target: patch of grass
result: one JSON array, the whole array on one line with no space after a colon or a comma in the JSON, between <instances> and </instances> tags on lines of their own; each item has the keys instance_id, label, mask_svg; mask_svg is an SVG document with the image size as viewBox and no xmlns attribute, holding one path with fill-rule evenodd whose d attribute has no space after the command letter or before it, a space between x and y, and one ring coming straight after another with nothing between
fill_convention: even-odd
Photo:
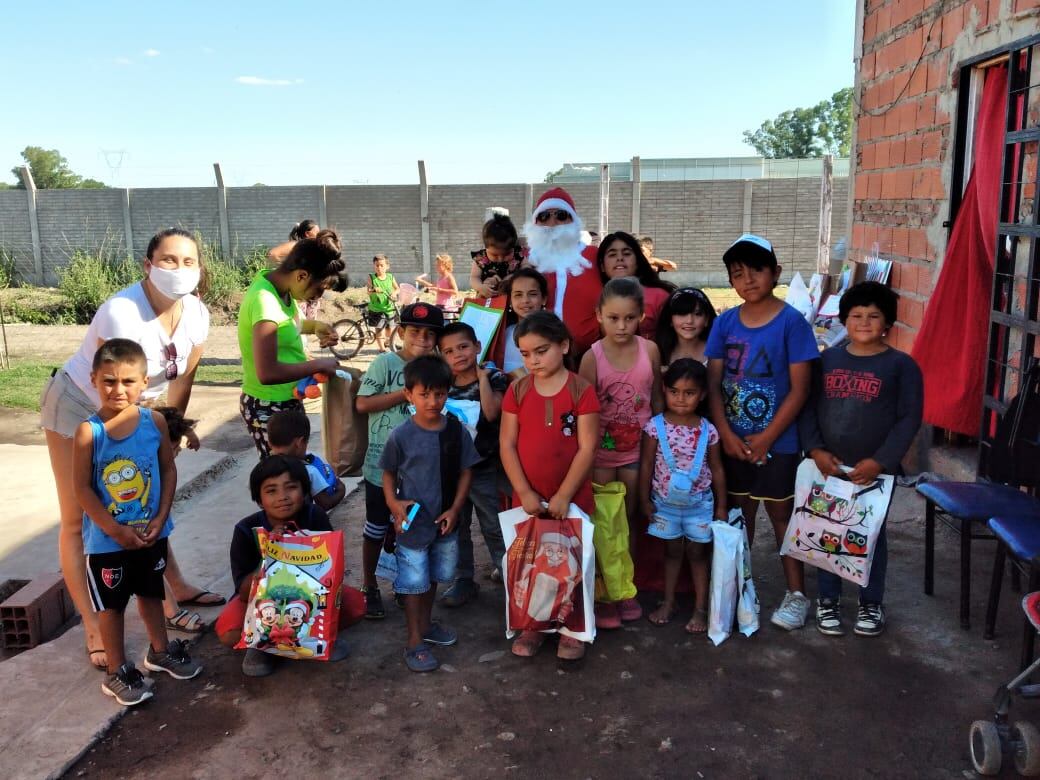
<instances>
[{"instance_id":1,"label":"patch of grass","mask_svg":"<svg viewBox=\"0 0 1040 780\"><path fill-rule=\"evenodd\" d=\"M38 411L40 396L45 383L49 379L54 366L49 364L39 363L14 363L10 369L0 371L0 407L11 407Z\"/></svg>"},{"instance_id":2,"label":"patch of grass","mask_svg":"<svg viewBox=\"0 0 1040 780\"><path fill-rule=\"evenodd\" d=\"M242 365L199 365L196 371L195 384L241 385L243 378Z\"/></svg>"}]
</instances>

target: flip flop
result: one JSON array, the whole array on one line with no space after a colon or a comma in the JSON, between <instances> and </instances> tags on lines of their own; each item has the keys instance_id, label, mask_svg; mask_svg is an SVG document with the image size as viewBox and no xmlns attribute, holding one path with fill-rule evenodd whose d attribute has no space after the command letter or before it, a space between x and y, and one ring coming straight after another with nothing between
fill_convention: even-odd
<instances>
[{"instance_id":1,"label":"flip flop","mask_svg":"<svg viewBox=\"0 0 1040 780\"><path fill-rule=\"evenodd\" d=\"M93 661L94 655L105 654L105 650L103 648L97 649L91 649L87 648L86 651L90 664L96 669L104 671L107 671L107 663L99 665Z\"/></svg>"},{"instance_id":2,"label":"flip flop","mask_svg":"<svg viewBox=\"0 0 1040 780\"><path fill-rule=\"evenodd\" d=\"M184 606L201 607L212 607L221 606L227 603L226 598L210 591L204 589L199 591L196 595L188 599L178 600L178 605L184 607ZM215 597L215 599L206 599L206 597Z\"/></svg>"},{"instance_id":3,"label":"flip flop","mask_svg":"<svg viewBox=\"0 0 1040 780\"><path fill-rule=\"evenodd\" d=\"M694 635L707 633L708 627L708 614L707 610L695 610L693 615L685 627L686 632ZM692 628L693 623L700 616L704 622L704 628Z\"/></svg>"}]
</instances>

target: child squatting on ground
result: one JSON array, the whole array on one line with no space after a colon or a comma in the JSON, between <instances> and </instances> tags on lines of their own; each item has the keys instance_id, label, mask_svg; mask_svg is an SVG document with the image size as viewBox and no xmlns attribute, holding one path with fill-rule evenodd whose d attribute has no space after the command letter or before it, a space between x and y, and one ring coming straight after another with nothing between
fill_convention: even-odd
<instances>
[{"instance_id":1,"label":"child squatting on ground","mask_svg":"<svg viewBox=\"0 0 1040 780\"><path fill-rule=\"evenodd\" d=\"M572 502L591 517L594 510L591 474L599 437L599 405L593 386L566 368L565 361L572 344L569 330L558 317L550 312L537 311L518 322L513 335L529 373L510 387L503 400L500 445L502 463L513 489L512 506L521 506L530 515L548 514L559 519L565 518ZM512 652L520 657L532 657L538 652L547 635L541 632L525 630L513 641ZM557 655L561 660L573 661L584 657L585 644L571 637L560 635Z\"/></svg>"},{"instance_id":2,"label":"child squatting on ground","mask_svg":"<svg viewBox=\"0 0 1040 780\"><path fill-rule=\"evenodd\" d=\"M653 414L661 411L660 356L656 345L638 334L643 315L643 288L634 277L611 278L603 287L596 313L603 335L582 358L579 374L595 387L600 407L598 447L594 459L593 481L600 485L621 481L625 488L624 504L628 523L634 527L638 505L638 484L640 457L641 431ZM597 629L613 629L642 617L642 608L635 597L613 602L598 601L595 607Z\"/></svg>"},{"instance_id":3,"label":"child squatting on ground","mask_svg":"<svg viewBox=\"0 0 1040 780\"><path fill-rule=\"evenodd\" d=\"M493 566L491 577L493 581L501 582L501 569L505 549L498 513L501 505L500 490L504 482L499 455L499 424L503 395L508 386L508 378L494 367L478 364L481 345L472 327L466 323L456 322L446 326L438 338L440 352L451 368L452 384L448 392L448 400L456 407L475 407L477 421L474 429L467 426L480 459L473 467L470 491L461 511L458 528L458 562L453 583L441 598L441 603L449 607L461 606L477 596L479 587L475 580L474 554L470 526L474 510Z\"/></svg>"},{"instance_id":4,"label":"child squatting on ground","mask_svg":"<svg viewBox=\"0 0 1040 780\"><path fill-rule=\"evenodd\" d=\"M176 470L166 422L161 414L136 405L147 383L147 360L141 346L127 339L112 339L104 342L94 355L90 380L98 392L100 409L76 429L73 454L73 480L76 498L84 510L83 536L90 596L93 608L99 615L100 633L107 660L107 676L101 690L125 706L139 704L153 696L154 681L145 678L124 655L124 612L131 596L136 595L150 643L142 664L151 672L166 672L178 680L196 677L203 668L189 657L185 640L168 641L162 602L168 537L174 527L170 513L176 486Z\"/></svg>"},{"instance_id":5,"label":"child squatting on ground","mask_svg":"<svg viewBox=\"0 0 1040 780\"><path fill-rule=\"evenodd\" d=\"M344 483L337 477L331 466L320 457L307 451L307 446L310 436L310 425L306 412L295 410L287 410L272 414L268 422L268 437L271 453L298 458L304 462L310 482L310 497L316 505L328 513L343 500L346 491Z\"/></svg>"},{"instance_id":6,"label":"child squatting on ground","mask_svg":"<svg viewBox=\"0 0 1040 780\"><path fill-rule=\"evenodd\" d=\"M819 356L813 332L801 314L773 294L782 270L769 240L745 233L722 256L731 284L744 303L725 312L714 323L705 349L709 362L709 409L722 443L726 484L732 506L739 506L746 521L749 541L754 540L755 518L759 503L763 501L779 548L792 513L796 472L801 459L796 420L809 395L812 362ZM787 587L784 599L771 618L773 624L791 631L804 626L810 603L804 592L804 569L801 562L785 555L781 560Z\"/></svg>"},{"instance_id":7,"label":"child squatting on ground","mask_svg":"<svg viewBox=\"0 0 1040 780\"><path fill-rule=\"evenodd\" d=\"M380 458L384 496L394 521L397 538L395 553L397 568L394 591L404 599L408 635L404 663L413 672L430 672L440 665L428 645L452 646L458 639L454 631L431 620L437 584L453 581L458 557L458 538L455 532L470 489L472 466L480 460L471 438L457 417L442 414L452 382L452 370L440 355L418 356L404 367L405 397L414 408L412 416L391 432Z\"/></svg>"},{"instance_id":8,"label":"child squatting on ground","mask_svg":"<svg viewBox=\"0 0 1040 780\"><path fill-rule=\"evenodd\" d=\"M648 534L666 541L663 602L648 617L657 626L667 625L675 615L675 593L684 553L690 565L695 603L693 616L686 625L686 631L694 634L705 633L708 627L709 547L712 537L711 522L716 519L726 521L726 486L717 429L697 412L707 392L707 372L702 363L691 358L681 358L671 363L663 377L666 411L653 417L644 427L639 479L642 510L650 519Z\"/></svg>"},{"instance_id":9,"label":"child squatting on ground","mask_svg":"<svg viewBox=\"0 0 1040 780\"><path fill-rule=\"evenodd\" d=\"M923 387L921 370L910 356L889 346L882 340L896 320L898 296L878 282L861 282L843 293L839 306L839 318L848 330L849 342L823 351L818 372L814 371L812 396L798 422L803 446L824 476L845 476L857 485L870 485L880 473L901 474L900 464L922 423ZM859 589L857 617L852 630L859 636L875 636L883 632L885 621L883 602L887 564L887 523L883 523L878 537L867 585ZM842 579L820 568L817 573L818 597L815 622L820 633L831 636L844 635L841 611Z\"/></svg>"},{"instance_id":10,"label":"child squatting on ground","mask_svg":"<svg viewBox=\"0 0 1040 780\"><path fill-rule=\"evenodd\" d=\"M385 543L392 541L391 515L383 489L383 473L380 460L386 442L391 432L409 418L408 403L404 389L404 369L407 363L434 350L437 336L444 325L443 313L435 306L423 302L405 306L400 316L402 347L400 351L381 354L375 358L363 376L356 401L357 412L368 415L368 444L362 470L365 485L366 519L363 532L363 589L366 601L366 619L382 619L385 612L375 575L380 553Z\"/></svg>"},{"instance_id":11,"label":"child squatting on ground","mask_svg":"<svg viewBox=\"0 0 1040 780\"><path fill-rule=\"evenodd\" d=\"M255 531L260 527L272 534L283 534L298 531L332 531L328 515L308 499L310 488L306 465L301 459L280 455L270 455L253 468L249 478L250 494L261 510L239 521L233 530L229 553L232 578L237 595L232 598L216 620L215 629L219 642L232 648L241 638L246 609L254 580L263 562ZM251 647L246 650L242 666L243 675L253 677L270 675L284 659ZM364 614L364 599L361 592L344 584L341 591L339 630L358 622ZM348 647L341 632L336 639L329 660L338 661L348 657Z\"/></svg>"}]
</instances>

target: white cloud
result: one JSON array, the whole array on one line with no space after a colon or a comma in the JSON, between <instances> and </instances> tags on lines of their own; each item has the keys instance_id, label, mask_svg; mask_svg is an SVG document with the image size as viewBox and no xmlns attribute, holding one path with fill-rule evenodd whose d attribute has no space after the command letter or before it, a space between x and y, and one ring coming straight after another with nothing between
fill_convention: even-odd
<instances>
[{"instance_id":1,"label":"white cloud","mask_svg":"<svg viewBox=\"0 0 1040 780\"><path fill-rule=\"evenodd\" d=\"M303 79L287 79L281 78L275 79L252 76L239 76L234 79L240 84L255 86L287 86L303 83Z\"/></svg>"},{"instance_id":2,"label":"white cloud","mask_svg":"<svg viewBox=\"0 0 1040 780\"><path fill-rule=\"evenodd\" d=\"M156 57L160 55L160 51L154 48L150 48L143 52L144 56L151 57Z\"/></svg>"},{"instance_id":3,"label":"white cloud","mask_svg":"<svg viewBox=\"0 0 1040 780\"><path fill-rule=\"evenodd\" d=\"M129 58L123 57L118 57L114 59L114 64L122 66L128 66L132 64L132 62Z\"/></svg>"}]
</instances>

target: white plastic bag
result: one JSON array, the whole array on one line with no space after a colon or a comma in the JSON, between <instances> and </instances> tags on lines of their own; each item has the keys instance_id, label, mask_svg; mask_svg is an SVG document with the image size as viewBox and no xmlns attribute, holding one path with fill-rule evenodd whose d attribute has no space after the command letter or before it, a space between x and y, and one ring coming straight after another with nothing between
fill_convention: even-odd
<instances>
[{"instance_id":1,"label":"white plastic bag","mask_svg":"<svg viewBox=\"0 0 1040 780\"><path fill-rule=\"evenodd\" d=\"M815 311L812 298L808 289L800 273L795 273L790 283L785 302L795 308L806 320L811 326L815 316Z\"/></svg>"},{"instance_id":2,"label":"white plastic bag","mask_svg":"<svg viewBox=\"0 0 1040 780\"><path fill-rule=\"evenodd\" d=\"M508 510L499 514L506 554L502 564L505 594L506 635L509 639L522 630L534 630L565 635L590 644L596 635L594 612L595 554L593 542L594 527L588 516L572 503L565 520L531 516L520 507Z\"/></svg>"},{"instance_id":3,"label":"white plastic bag","mask_svg":"<svg viewBox=\"0 0 1040 780\"><path fill-rule=\"evenodd\" d=\"M713 555L710 588L710 603L708 637L717 646L727 639L731 633L735 617L740 632L749 637L759 628L759 605L752 578L750 552L745 523L739 509L732 509L727 522L715 521L711 524L713 536Z\"/></svg>"}]
</instances>

